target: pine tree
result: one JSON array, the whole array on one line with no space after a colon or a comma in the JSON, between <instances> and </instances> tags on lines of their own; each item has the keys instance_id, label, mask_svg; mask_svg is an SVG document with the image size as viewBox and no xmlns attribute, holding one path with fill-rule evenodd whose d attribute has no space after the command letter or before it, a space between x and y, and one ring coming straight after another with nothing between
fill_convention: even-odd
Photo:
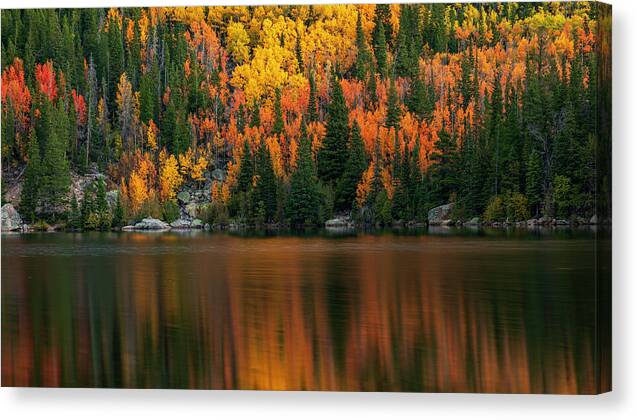
<instances>
[{"instance_id":1,"label":"pine tree","mask_svg":"<svg viewBox=\"0 0 637 420\"><path fill-rule=\"evenodd\" d=\"M68 118L63 105L62 101L60 101L57 108L52 108L53 118L49 120L47 138L42 161L41 184L41 197L43 206L43 210L48 216L53 217L58 215L62 212L61 208L66 202L66 197L70 182L69 164L66 158L66 139L69 138L68 133Z\"/></svg>"},{"instance_id":2,"label":"pine tree","mask_svg":"<svg viewBox=\"0 0 637 420\"><path fill-rule=\"evenodd\" d=\"M252 128L254 127L258 127L261 125L260 118L260 110L259 105L255 100L255 102L252 107L251 117L249 126Z\"/></svg>"},{"instance_id":3,"label":"pine tree","mask_svg":"<svg viewBox=\"0 0 637 420\"><path fill-rule=\"evenodd\" d=\"M243 152L241 159L240 166L236 191L246 192L252 187L252 183L254 174L254 166L251 149L247 139L244 139Z\"/></svg>"},{"instance_id":4,"label":"pine tree","mask_svg":"<svg viewBox=\"0 0 637 420\"><path fill-rule=\"evenodd\" d=\"M375 109L378 103L377 89L376 74L375 69L372 65L372 69L370 72L368 81L366 86L367 94L367 98L366 104L367 110L371 110Z\"/></svg>"},{"instance_id":5,"label":"pine tree","mask_svg":"<svg viewBox=\"0 0 637 420\"><path fill-rule=\"evenodd\" d=\"M124 211L123 206L121 200L121 193L122 192L118 191L116 205L114 211L113 210L112 226L116 228L122 227L125 223L124 218Z\"/></svg>"},{"instance_id":6,"label":"pine tree","mask_svg":"<svg viewBox=\"0 0 637 420\"><path fill-rule=\"evenodd\" d=\"M300 34L297 34L297 36L295 48L295 53L297 61L299 73L303 74L304 72L304 63L301 45Z\"/></svg>"},{"instance_id":7,"label":"pine tree","mask_svg":"<svg viewBox=\"0 0 637 420\"><path fill-rule=\"evenodd\" d=\"M366 153L358 124L354 122L352 128L349 149L349 155L343 175L337 184L335 202L335 206L337 210L346 210L352 208L353 202L356 196L356 190L362 175L368 165Z\"/></svg>"},{"instance_id":8,"label":"pine tree","mask_svg":"<svg viewBox=\"0 0 637 420\"><path fill-rule=\"evenodd\" d=\"M310 74L309 81L310 91L309 95L308 108L307 113L309 122L313 122L318 121L319 117L318 118L317 95L317 91L314 73L312 71Z\"/></svg>"},{"instance_id":9,"label":"pine tree","mask_svg":"<svg viewBox=\"0 0 637 420\"><path fill-rule=\"evenodd\" d=\"M400 19L400 24L396 46L396 72L399 77L415 77L418 71L419 47L420 42L419 37L416 10L413 5L402 4L400 7L401 12Z\"/></svg>"},{"instance_id":10,"label":"pine tree","mask_svg":"<svg viewBox=\"0 0 637 420\"><path fill-rule=\"evenodd\" d=\"M326 134L322 145L318 152L318 167L319 177L325 182L334 185L342 175L345 165L345 161L342 157L347 155L347 144L349 135L348 118L348 111L341 85L338 79L334 76L332 85L333 87L332 96L328 111Z\"/></svg>"},{"instance_id":11,"label":"pine tree","mask_svg":"<svg viewBox=\"0 0 637 420\"><path fill-rule=\"evenodd\" d=\"M314 163L312 158L311 141L309 140L304 122L302 122L301 136L296 170L293 172L290 183L290 191L287 204L287 214L292 225L298 226L315 224L319 222L319 212L321 201L318 180Z\"/></svg>"},{"instance_id":12,"label":"pine tree","mask_svg":"<svg viewBox=\"0 0 637 420\"><path fill-rule=\"evenodd\" d=\"M71 229L80 229L82 226L81 219L81 215L76 195L73 192L71 200L71 206L69 214L67 223L67 227Z\"/></svg>"},{"instance_id":13,"label":"pine tree","mask_svg":"<svg viewBox=\"0 0 637 420\"><path fill-rule=\"evenodd\" d=\"M108 54L107 58L108 66L108 89L109 107L112 111L116 109L115 100L115 94L117 91L117 86L121 75L124 71L124 55L122 29L117 19L111 19L109 23L108 38Z\"/></svg>"},{"instance_id":14,"label":"pine tree","mask_svg":"<svg viewBox=\"0 0 637 420\"><path fill-rule=\"evenodd\" d=\"M400 102L397 91L394 79L392 78L390 82L390 86L388 98L387 103L387 111L385 123L385 126L389 128L392 127L398 130L402 113L400 106Z\"/></svg>"},{"instance_id":15,"label":"pine tree","mask_svg":"<svg viewBox=\"0 0 637 420\"><path fill-rule=\"evenodd\" d=\"M284 127L283 115L281 105L281 92L278 87L275 91L274 109L275 115L275 119L273 127L273 133L279 135L283 133Z\"/></svg>"},{"instance_id":16,"label":"pine tree","mask_svg":"<svg viewBox=\"0 0 637 420\"><path fill-rule=\"evenodd\" d=\"M98 224L96 213L97 213L96 205L95 200L95 183L90 183L85 186L83 193L83 199L81 205L80 211L81 217L81 227L84 229L91 230L97 228Z\"/></svg>"},{"instance_id":17,"label":"pine tree","mask_svg":"<svg viewBox=\"0 0 637 420\"><path fill-rule=\"evenodd\" d=\"M543 175L541 158L538 152L534 148L529 157L527 165L526 186L526 193L533 215L535 216L540 214L542 195L542 183Z\"/></svg>"},{"instance_id":18,"label":"pine tree","mask_svg":"<svg viewBox=\"0 0 637 420\"><path fill-rule=\"evenodd\" d=\"M263 212L264 222L270 222L274 220L277 208L277 182L276 175L274 171L270 153L268 148L264 141L260 145L257 154L256 171L257 179L253 194L253 210L261 209Z\"/></svg>"},{"instance_id":19,"label":"pine tree","mask_svg":"<svg viewBox=\"0 0 637 420\"><path fill-rule=\"evenodd\" d=\"M362 26L362 16L360 12L358 14L356 29L356 40L357 54L355 68L355 76L360 81L364 81L367 75L370 71L371 55L366 42Z\"/></svg>"},{"instance_id":20,"label":"pine tree","mask_svg":"<svg viewBox=\"0 0 637 420\"><path fill-rule=\"evenodd\" d=\"M20 206L20 211L27 220L33 222L38 205L40 189L41 164L40 153L40 147L33 127L29 134L28 159L27 165L25 171L25 179L22 188Z\"/></svg>"},{"instance_id":21,"label":"pine tree","mask_svg":"<svg viewBox=\"0 0 637 420\"><path fill-rule=\"evenodd\" d=\"M385 30L381 21L379 24L378 34L375 40L374 49L376 61L376 68L378 72L381 76L383 78L387 77L388 70L387 51L387 44L385 36Z\"/></svg>"},{"instance_id":22,"label":"pine tree","mask_svg":"<svg viewBox=\"0 0 637 420\"><path fill-rule=\"evenodd\" d=\"M432 162L430 169L432 185L434 189L433 193L437 203L440 204L449 200L452 192L456 191L458 185L457 148L455 142L443 128L438 135L438 139L434 145L435 149L430 158Z\"/></svg>"}]
</instances>

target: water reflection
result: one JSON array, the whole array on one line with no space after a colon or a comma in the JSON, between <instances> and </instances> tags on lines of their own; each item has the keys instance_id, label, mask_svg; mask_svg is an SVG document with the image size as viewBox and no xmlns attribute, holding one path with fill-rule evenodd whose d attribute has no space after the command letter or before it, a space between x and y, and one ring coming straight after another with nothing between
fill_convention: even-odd
<instances>
[{"instance_id":1,"label":"water reflection","mask_svg":"<svg viewBox=\"0 0 637 420\"><path fill-rule=\"evenodd\" d=\"M236 389L574 393L595 393L595 258L591 234L562 239L512 237L363 235L338 237L241 237L229 235L71 234L2 236L2 383L7 386L138 387Z\"/></svg>"}]
</instances>

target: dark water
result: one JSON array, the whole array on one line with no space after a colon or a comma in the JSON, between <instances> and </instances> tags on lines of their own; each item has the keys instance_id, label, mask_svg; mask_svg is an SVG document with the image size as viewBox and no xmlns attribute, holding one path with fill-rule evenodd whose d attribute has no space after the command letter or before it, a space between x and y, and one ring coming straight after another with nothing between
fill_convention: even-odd
<instances>
[{"instance_id":1,"label":"dark water","mask_svg":"<svg viewBox=\"0 0 637 420\"><path fill-rule=\"evenodd\" d=\"M111 233L2 235L2 382L3 386L126 387L236 389L566 393L594 393L596 388L596 306L594 234L567 231L559 233L503 233L439 235L362 234L342 237L242 236L219 234L175 234Z\"/></svg>"}]
</instances>

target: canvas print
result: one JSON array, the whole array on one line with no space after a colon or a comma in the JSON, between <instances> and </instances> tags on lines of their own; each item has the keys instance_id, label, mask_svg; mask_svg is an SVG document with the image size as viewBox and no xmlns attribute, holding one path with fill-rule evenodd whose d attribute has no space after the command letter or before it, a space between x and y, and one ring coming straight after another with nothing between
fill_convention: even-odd
<instances>
[{"instance_id":1,"label":"canvas print","mask_svg":"<svg viewBox=\"0 0 637 420\"><path fill-rule=\"evenodd\" d=\"M2 97L1 380L4 387L82 387L270 390L594 394L611 391L611 7L599 2L343 4L110 8L106 1L103 8L1 10Z\"/></svg>"}]
</instances>

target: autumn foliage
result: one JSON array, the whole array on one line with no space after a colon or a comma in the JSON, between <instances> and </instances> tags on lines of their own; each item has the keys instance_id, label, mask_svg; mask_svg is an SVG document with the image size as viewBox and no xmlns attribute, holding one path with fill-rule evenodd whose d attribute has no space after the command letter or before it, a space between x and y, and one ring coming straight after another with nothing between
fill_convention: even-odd
<instances>
[{"instance_id":1,"label":"autumn foliage","mask_svg":"<svg viewBox=\"0 0 637 420\"><path fill-rule=\"evenodd\" d=\"M3 149L16 151L11 159L25 159L26 137L42 109L32 106L32 92L75 115L68 150L72 169L81 171L94 164L109 173L109 187L119 187L131 214L137 214L149 201L170 202L184 184L207 189L211 201L226 203L239 217L244 208L255 218L260 208L251 191L237 191L241 171L250 171L259 187L257 150L263 150L275 176L279 216L293 175L297 170L303 126L321 185L323 217L334 211L332 200L340 187L357 193L346 210L361 210L374 201L392 208L393 216L418 218L422 210L457 198L465 203L467 215L481 215L491 196L519 193L528 195L532 214L562 208L552 193L555 175L572 177L567 211L591 211L590 180L571 175L570 156L581 166L590 164L586 145L596 129L590 125L599 67L596 61L598 24L594 4L504 4L368 5L330 5L279 7L191 7L60 11L54 22L68 21L79 40L61 37L58 45L39 45L48 52L42 56L9 57L2 72L2 102L5 119L11 109L14 135ZM355 185L344 187L338 178L350 156L350 132L355 122L359 129L367 168ZM253 160L241 164L243 144L248 144ZM7 27L21 15L8 12ZM320 159L337 153L338 160ZM530 162L533 151L540 163ZM342 93L342 103L333 104Z\"/></svg>"}]
</instances>

